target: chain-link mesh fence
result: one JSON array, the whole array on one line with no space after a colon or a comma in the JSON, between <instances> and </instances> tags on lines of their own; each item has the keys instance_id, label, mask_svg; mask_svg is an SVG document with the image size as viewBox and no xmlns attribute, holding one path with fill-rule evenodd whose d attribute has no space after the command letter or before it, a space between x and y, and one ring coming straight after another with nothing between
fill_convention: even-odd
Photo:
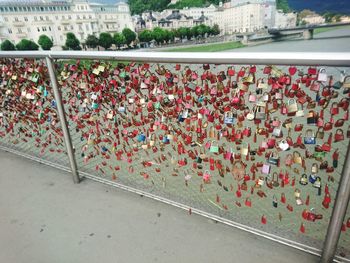
<instances>
[{"instance_id":1,"label":"chain-link mesh fence","mask_svg":"<svg viewBox=\"0 0 350 263\"><path fill-rule=\"evenodd\" d=\"M309 67L212 65L206 65L114 63L91 61L82 64L66 65L61 72L62 92L67 99L66 108L69 119L78 165L81 171L145 191L299 243L321 249L324 241L348 143L348 96L340 86L341 68L327 68L323 70ZM344 235L350 236L348 230Z\"/></svg>"},{"instance_id":2,"label":"chain-link mesh fence","mask_svg":"<svg viewBox=\"0 0 350 263\"><path fill-rule=\"evenodd\" d=\"M1 80L0 93L0 145L10 150L14 150L35 157L63 166L69 166L68 159L65 150L62 131L56 108L56 104L51 87L46 65L43 60L11 59L0 59L0 76Z\"/></svg>"},{"instance_id":3,"label":"chain-link mesh fence","mask_svg":"<svg viewBox=\"0 0 350 263\"><path fill-rule=\"evenodd\" d=\"M124 63L93 61L56 61L56 68L79 171L153 194L309 247L322 248L331 214L350 136L348 116L350 86L344 68L320 68L296 66L204 65ZM12 148L19 133L28 142L21 141L18 149L54 161L60 161L67 164L53 99L46 70L36 72L36 65L27 77L21 76L26 64L31 64L26 60L2 60L2 134L1 143ZM339 253L344 257L350 257L350 227L345 223L340 242ZM54 134L49 138L45 135L27 136L20 128L25 128L31 131L41 122L44 129ZM9 130L10 124L14 118L10 109L31 122L19 122L14 125L16 132ZM18 79L12 79L13 70L6 69L7 65L20 69L17 74ZM38 73L40 77L38 81L31 79ZM15 84L20 80L27 84Z\"/></svg>"}]
</instances>

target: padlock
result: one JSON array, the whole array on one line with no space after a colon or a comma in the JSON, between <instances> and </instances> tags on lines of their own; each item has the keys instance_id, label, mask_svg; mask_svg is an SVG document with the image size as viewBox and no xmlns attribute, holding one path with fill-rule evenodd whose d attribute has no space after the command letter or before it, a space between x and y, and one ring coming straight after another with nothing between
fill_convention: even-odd
<instances>
[{"instance_id":1,"label":"padlock","mask_svg":"<svg viewBox=\"0 0 350 263\"><path fill-rule=\"evenodd\" d=\"M262 176L261 176L257 179L256 186L256 187L260 187L264 185L265 181L264 177Z\"/></svg>"},{"instance_id":2,"label":"padlock","mask_svg":"<svg viewBox=\"0 0 350 263\"><path fill-rule=\"evenodd\" d=\"M328 79L327 72L326 74L326 69L324 68L320 68L318 72L318 75L317 80L322 82L326 82Z\"/></svg>"},{"instance_id":3,"label":"padlock","mask_svg":"<svg viewBox=\"0 0 350 263\"><path fill-rule=\"evenodd\" d=\"M302 205L303 203L304 202L300 199L302 198L296 198L296 204L298 205Z\"/></svg>"},{"instance_id":4,"label":"padlock","mask_svg":"<svg viewBox=\"0 0 350 263\"><path fill-rule=\"evenodd\" d=\"M249 151L249 145L250 144L246 143L241 147L240 153L245 156L247 156Z\"/></svg>"},{"instance_id":5,"label":"padlock","mask_svg":"<svg viewBox=\"0 0 350 263\"><path fill-rule=\"evenodd\" d=\"M313 163L312 165L311 172L313 174L318 174L319 170L318 168L318 164L317 163Z\"/></svg>"},{"instance_id":6,"label":"padlock","mask_svg":"<svg viewBox=\"0 0 350 263\"><path fill-rule=\"evenodd\" d=\"M295 198L300 198L301 193L299 189L295 189L294 194Z\"/></svg>"},{"instance_id":7,"label":"padlock","mask_svg":"<svg viewBox=\"0 0 350 263\"><path fill-rule=\"evenodd\" d=\"M287 151L290 147L289 143L285 140L281 140L278 145L281 150L283 151Z\"/></svg>"},{"instance_id":8,"label":"padlock","mask_svg":"<svg viewBox=\"0 0 350 263\"><path fill-rule=\"evenodd\" d=\"M288 113L288 114L293 113L295 113L299 110L298 109L297 103L295 99L290 99L289 98L287 107Z\"/></svg>"},{"instance_id":9,"label":"padlock","mask_svg":"<svg viewBox=\"0 0 350 263\"><path fill-rule=\"evenodd\" d=\"M311 129L307 129L309 130L306 130L306 133L304 139L304 144L316 144L316 140L315 135Z\"/></svg>"},{"instance_id":10,"label":"padlock","mask_svg":"<svg viewBox=\"0 0 350 263\"><path fill-rule=\"evenodd\" d=\"M308 179L306 174L303 174L300 179L299 182L301 185L307 185L308 183Z\"/></svg>"},{"instance_id":11,"label":"padlock","mask_svg":"<svg viewBox=\"0 0 350 263\"><path fill-rule=\"evenodd\" d=\"M252 202L250 198L248 196L245 201L245 205L248 207L251 207L252 206Z\"/></svg>"},{"instance_id":12,"label":"padlock","mask_svg":"<svg viewBox=\"0 0 350 263\"><path fill-rule=\"evenodd\" d=\"M316 177L316 180L313 185L315 188L319 188L320 190L321 186L321 178L320 177Z\"/></svg>"},{"instance_id":13,"label":"padlock","mask_svg":"<svg viewBox=\"0 0 350 263\"><path fill-rule=\"evenodd\" d=\"M224 121L225 124L234 124L235 120L234 116L232 112L225 112Z\"/></svg>"},{"instance_id":14,"label":"padlock","mask_svg":"<svg viewBox=\"0 0 350 263\"><path fill-rule=\"evenodd\" d=\"M210 145L210 152L214 153L218 153L219 151L219 147L217 142L216 141L212 141Z\"/></svg>"},{"instance_id":15,"label":"padlock","mask_svg":"<svg viewBox=\"0 0 350 263\"><path fill-rule=\"evenodd\" d=\"M273 194L273 199L272 203L273 207L277 208L278 206L278 201L276 196L274 195Z\"/></svg>"},{"instance_id":16,"label":"padlock","mask_svg":"<svg viewBox=\"0 0 350 263\"><path fill-rule=\"evenodd\" d=\"M318 121L318 119L319 119L323 120L320 118L318 118L318 116L316 112L312 110L310 111L309 112L307 116L307 124L310 125L316 125Z\"/></svg>"}]
</instances>

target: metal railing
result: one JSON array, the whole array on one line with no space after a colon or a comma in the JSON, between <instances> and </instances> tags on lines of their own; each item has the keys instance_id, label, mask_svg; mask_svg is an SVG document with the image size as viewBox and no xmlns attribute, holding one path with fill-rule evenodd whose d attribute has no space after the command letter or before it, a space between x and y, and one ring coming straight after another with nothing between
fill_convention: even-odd
<instances>
[{"instance_id":1,"label":"metal railing","mask_svg":"<svg viewBox=\"0 0 350 263\"><path fill-rule=\"evenodd\" d=\"M80 181L79 174L91 179L108 184L130 191L141 194L208 217L224 223L297 248L318 255L320 254L319 250L309 246L280 237L276 234L267 233L256 228L229 220L222 216L218 216L167 198L140 189L136 186L130 186L99 177L93 176L87 171L82 171L78 168L73 140L69 130L73 128L66 120L67 113L61 97L63 92L60 88L57 80L54 59L91 59L115 61L166 63L205 64L205 63L216 64L241 65L287 65L312 66L350 67L350 53L155 53L133 52L77 52L73 51L55 52L25 52L0 52L0 58L8 58L45 59L50 79L59 119L69 160L71 172L75 183ZM330 262L334 257L342 226L345 216L350 194L350 156L348 150L344 160L344 164L330 221L326 238L322 252L321 262ZM13 152L20 154L20 150L16 149L9 149ZM9 150L6 146L1 148Z\"/></svg>"}]
</instances>

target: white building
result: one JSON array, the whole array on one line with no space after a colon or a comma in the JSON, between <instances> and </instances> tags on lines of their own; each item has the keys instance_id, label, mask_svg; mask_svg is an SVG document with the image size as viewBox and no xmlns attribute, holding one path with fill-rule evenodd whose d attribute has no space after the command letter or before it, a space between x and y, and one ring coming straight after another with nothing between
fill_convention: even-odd
<instances>
[{"instance_id":1,"label":"white building","mask_svg":"<svg viewBox=\"0 0 350 263\"><path fill-rule=\"evenodd\" d=\"M279 10L276 12L275 19L275 23L274 27L277 28L291 28L296 27L297 21L297 14L293 12L294 13L283 13L283 12Z\"/></svg>"},{"instance_id":2,"label":"white building","mask_svg":"<svg viewBox=\"0 0 350 263\"><path fill-rule=\"evenodd\" d=\"M66 39L65 35L70 31L83 43L89 34L93 34L97 36L102 32L107 32L111 33L120 32L126 27L133 30L133 26L131 18L128 4L121 2L114 5L110 5L90 3L86 0L61 1L49 1L45 0L25 1L14 0L7 2L0 2L0 41L7 39L17 43L24 38L37 42L40 35L45 34L53 40L56 49L64 45Z\"/></svg>"},{"instance_id":3,"label":"white building","mask_svg":"<svg viewBox=\"0 0 350 263\"><path fill-rule=\"evenodd\" d=\"M213 19L214 16L217 9L214 5L211 4L210 6L201 8L197 7L185 8L181 10L180 9L180 13L185 15L188 17L194 17L192 18L197 19L199 18L203 15L209 18L209 19Z\"/></svg>"},{"instance_id":4,"label":"white building","mask_svg":"<svg viewBox=\"0 0 350 263\"><path fill-rule=\"evenodd\" d=\"M199 15L193 16L189 16L185 14L188 10L188 9L179 10L175 9L167 9L161 12L162 13L150 11L143 12L141 16L134 16L133 20L136 31L141 31L145 29L153 30L156 26L157 27L163 28L168 30L177 29L181 27L192 27L197 25L204 24L210 26L214 25L212 24L213 19L205 15L205 11L202 10L206 8L197 8L202 11ZM213 6L214 7L213 5L210 9L211 11ZM211 15L213 18L214 14ZM185 13L182 11L185 10Z\"/></svg>"},{"instance_id":5,"label":"white building","mask_svg":"<svg viewBox=\"0 0 350 263\"><path fill-rule=\"evenodd\" d=\"M218 24L219 28L221 29L221 33L225 34L229 34L249 32L253 32L261 30L265 28L270 28L274 26L275 22L276 4L274 0L263 0L265 1L258 0L254 1L254 0L249 1L239 0L231 0L233 1L224 4L222 8L219 8L215 15L213 23Z\"/></svg>"},{"instance_id":6,"label":"white building","mask_svg":"<svg viewBox=\"0 0 350 263\"><path fill-rule=\"evenodd\" d=\"M305 17L302 19L306 24L310 24L312 25L317 24L321 24L325 23L325 18L324 18L321 16L316 14L314 15L309 15Z\"/></svg>"}]
</instances>

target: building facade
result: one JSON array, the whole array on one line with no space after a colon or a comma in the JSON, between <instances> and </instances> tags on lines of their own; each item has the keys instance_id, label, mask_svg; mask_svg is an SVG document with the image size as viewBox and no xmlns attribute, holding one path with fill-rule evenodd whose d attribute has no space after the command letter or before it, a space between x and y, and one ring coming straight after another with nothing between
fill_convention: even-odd
<instances>
[{"instance_id":1,"label":"building facade","mask_svg":"<svg viewBox=\"0 0 350 263\"><path fill-rule=\"evenodd\" d=\"M295 13L283 13L283 12L279 10L276 12L275 19L275 28L291 28L296 27L297 23L297 14Z\"/></svg>"},{"instance_id":2,"label":"building facade","mask_svg":"<svg viewBox=\"0 0 350 263\"><path fill-rule=\"evenodd\" d=\"M9 2L0 2L0 41L7 39L17 44L21 39L29 39L37 42L40 36L44 34L50 37L53 41L54 45L54 49L58 49L65 44L66 36L68 32L74 33L79 40L83 43L89 34L98 36L102 32L107 32L111 33L120 32L126 27L134 30L133 25L128 4L121 2L114 5L110 5L91 3L86 0L60 1L47 1L43 0L33 1L17 1L13 0Z\"/></svg>"},{"instance_id":3,"label":"building facade","mask_svg":"<svg viewBox=\"0 0 350 263\"><path fill-rule=\"evenodd\" d=\"M213 23L218 24L222 34L229 34L251 32L255 32L266 28L270 28L274 26L275 22L276 5L275 1L254 1L232 0L232 2L228 2L224 4L221 8L219 8L215 14Z\"/></svg>"},{"instance_id":4,"label":"building facade","mask_svg":"<svg viewBox=\"0 0 350 263\"><path fill-rule=\"evenodd\" d=\"M325 18L319 15L315 14L316 15L309 15L303 18L302 20L307 24L313 25L316 24L321 24L325 23Z\"/></svg>"}]
</instances>

